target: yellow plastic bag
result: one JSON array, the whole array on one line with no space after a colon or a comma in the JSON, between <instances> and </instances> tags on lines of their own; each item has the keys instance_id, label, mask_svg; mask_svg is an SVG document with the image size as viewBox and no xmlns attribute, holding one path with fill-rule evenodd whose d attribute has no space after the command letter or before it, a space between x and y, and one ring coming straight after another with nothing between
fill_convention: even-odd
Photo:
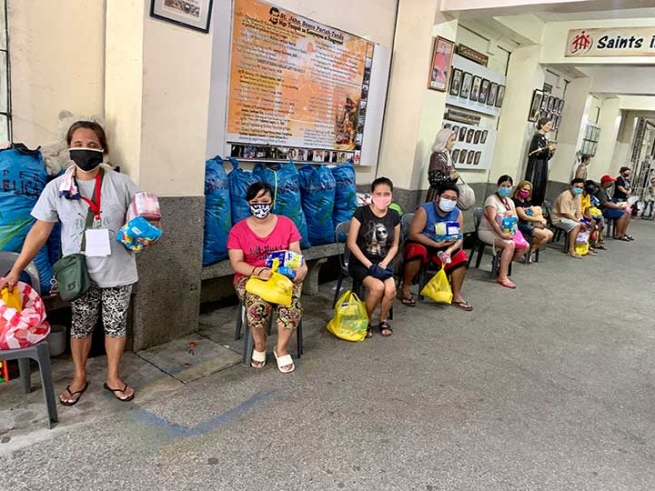
<instances>
[{"instance_id":1,"label":"yellow plastic bag","mask_svg":"<svg viewBox=\"0 0 655 491\"><path fill-rule=\"evenodd\" d=\"M451 304L453 296L452 291L445 271L442 267L425 286L421 292L421 295L425 296L439 303Z\"/></svg>"},{"instance_id":2,"label":"yellow plastic bag","mask_svg":"<svg viewBox=\"0 0 655 491\"><path fill-rule=\"evenodd\" d=\"M285 276L277 272L273 272L271 278L267 281L254 277L248 279L245 287L246 291L260 297L264 300L270 303L286 306L290 306L292 301L293 285L292 281Z\"/></svg>"},{"instance_id":3,"label":"yellow plastic bag","mask_svg":"<svg viewBox=\"0 0 655 491\"><path fill-rule=\"evenodd\" d=\"M15 309L19 312L23 311L22 310L22 302L20 294L16 286L10 294L9 289L5 288L0 292L1 300L7 307Z\"/></svg>"},{"instance_id":4,"label":"yellow plastic bag","mask_svg":"<svg viewBox=\"0 0 655 491\"><path fill-rule=\"evenodd\" d=\"M359 342L365 339L369 321L365 305L355 294L348 290L339 299L335 307L334 315L327 325L327 330L337 337L348 341Z\"/></svg>"}]
</instances>

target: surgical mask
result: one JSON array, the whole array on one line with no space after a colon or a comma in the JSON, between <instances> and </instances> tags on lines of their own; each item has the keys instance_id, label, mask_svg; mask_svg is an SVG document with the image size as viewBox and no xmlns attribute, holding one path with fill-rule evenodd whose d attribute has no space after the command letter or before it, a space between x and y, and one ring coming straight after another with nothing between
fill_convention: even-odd
<instances>
[{"instance_id":1,"label":"surgical mask","mask_svg":"<svg viewBox=\"0 0 655 491\"><path fill-rule=\"evenodd\" d=\"M388 208L392 201L392 197L372 197L372 202L377 209L380 210L384 210Z\"/></svg>"},{"instance_id":2,"label":"surgical mask","mask_svg":"<svg viewBox=\"0 0 655 491\"><path fill-rule=\"evenodd\" d=\"M456 201L453 201L449 199L444 198L440 198L439 203L439 208L443 211L448 213L454 210L457 204Z\"/></svg>"},{"instance_id":3,"label":"surgical mask","mask_svg":"<svg viewBox=\"0 0 655 491\"><path fill-rule=\"evenodd\" d=\"M255 218L262 219L266 218L270 214L271 210L271 204L251 204L250 207L250 212Z\"/></svg>"},{"instance_id":4,"label":"surgical mask","mask_svg":"<svg viewBox=\"0 0 655 491\"><path fill-rule=\"evenodd\" d=\"M70 157L79 169L85 172L90 172L96 169L103 161L103 151L101 150L90 148L70 148L69 151Z\"/></svg>"},{"instance_id":5,"label":"surgical mask","mask_svg":"<svg viewBox=\"0 0 655 491\"><path fill-rule=\"evenodd\" d=\"M572 191L575 196L582 194L583 190L584 189L580 188L576 187L577 188L573 188Z\"/></svg>"},{"instance_id":6,"label":"surgical mask","mask_svg":"<svg viewBox=\"0 0 655 491\"><path fill-rule=\"evenodd\" d=\"M499 187L497 191L498 195L502 197L509 197L512 193L512 188L510 187Z\"/></svg>"},{"instance_id":7,"label":"surgical mask","mask_svg":"<svg viewBox=\"0 0 655 491\"><path fill-rule=\"evenodd\" d=\"M529 191L521 190L518 194L521 198L525 199L529 197L530 193Z\"/></svg>"}]
</instances>

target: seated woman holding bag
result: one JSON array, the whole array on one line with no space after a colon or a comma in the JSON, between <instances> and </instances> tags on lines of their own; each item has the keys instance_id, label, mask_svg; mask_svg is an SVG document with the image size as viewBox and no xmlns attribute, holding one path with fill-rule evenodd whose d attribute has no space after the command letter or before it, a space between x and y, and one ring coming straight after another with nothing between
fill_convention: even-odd
<instances>
[{"instance_id":1,"label":"seated woman holding bag","mask_svg":"<svg viewBox=\"0 0 655 491\"><path fill-rule=\"evenodd\" d=\"M515 289L516 285L508 277L509 266L512 259L518 260L526 253L529 246L522 236L518 237L514 231L503 230L502 225L503 219L517 216L514 204L509 198L512 194L513 180L510 175L502 175L497 182L497 191L486 199L484 205L484 216L480 223L478 231L478 238L483 242L494 247L494 254L497 248L502 250L499 267L497 283L506 288Z\"/></svg>"},{"instance_id":2,"label":"seated woman holding bag","mask_svg":"<svg viewBox=\"0 0 655 491\"><path fill-rule=\"evenodd\" d=\"M390 264L398 252L400 235L400 218L397 212L389 208L392 201L393 185L389 178L382 177L377 179L371 184L372 204L357 208L353 216L347 239L347 246L351 253L349 270L352 277L363 284L367 291L365 303L369 320L367 339L372 336L371 318L375 309L380 306L379 322L378 327L383 337L391 336L393 331L388 321L388 315L396 295L396 286Z\"/></svg>"},{"instance_id":3,"label":"seated woman holding bag","mask_svg":"<svg viewBox=\"0 0 655 491\"><path fill-rule=\"evenodd\" d=\"M266 362L266 327L272 314L273 305L260 297L246 291L246 283L252 276L268 281L272 275L272 271L266 267L267 255L272 252L286 250L301 253L300 244L301 236L293 221L283 216L271 214L273 195L271 187L267 183L256 182L247 189L246 197L252 215L233 226L229 234L227 246L231 265L235 272L234 285L236 292L244 307L247 324L252 331L255 345L250 366L257 368L263 368ZM291 306L277 305L278 340L273 352L279 369L282 373L290 373L296 368L287 348L289 341L302 316L302 309L299 299L301 295L302 283L307 273L305 261L295 275Z\"/></svg>"},{"instance_id":4,"label":"seated woman holding bag","mask_svg":"<svg viewBox=\"0 0 655 491\"><path fill-rule=\"evenodd\" d=\"M533 185L525 179L518 184L512 196L518 218L518 228L522 233L525 238L532 237L532 242L530 252L531 256L535 254L540 248L548 243L553 238L553 232L546 228L547 222L543 217L542 211L541 207L533 206L531 200Z\"/></svg>"},{"instance_id":5,"label":"seated woman holding bag","mask_svg":"<svg viewBox=\"0 0 655 491\"><path fill-rule=\"evenodd\" d=\"M411 223L408 240L405 245L405 260L401 298L402 304L413 307L417 304L410 291L412 279L417 275L423 265L431 261L444 269L449 278L453 296L453 304L465 311L471 311L472 307L461 295L461 289L467 272L467 256L463 249L463 239L460 232L464 230L463 214L456 205L459 197L459 188L453 184L446 184L437 190L435 201L426 203L418 208ZM457 222L460 238L449 237L443 238L437 235L437 224L443 224L446 228L448 222Z\"/></svg>"}]
</instances>

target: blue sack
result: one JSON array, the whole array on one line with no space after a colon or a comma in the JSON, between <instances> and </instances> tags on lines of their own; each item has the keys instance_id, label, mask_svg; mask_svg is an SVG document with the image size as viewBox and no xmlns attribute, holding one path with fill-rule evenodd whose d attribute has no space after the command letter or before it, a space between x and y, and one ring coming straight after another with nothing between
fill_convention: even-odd
<instances>
[{"instance_id":1,"label":"blue sack","mask_svg":"<svg viewBox=\"0 0 655 491\"><path fill-rule=\"evenodd\" d=\"M205 186L204 190L205 198L203 257L203 267L228 258L227 243L228 235L232 225L232 219L230 193L230 183L226 172L223 167L223 160L219 155L211 159L207 160L205 166Z\"/></svg>"},{"instance_id":2,"label":"blue sack","mask_svg":"<svg viewBox=\"0 0 655 491\"><path fill-rule=\"evenodd\" d=\"M305 165L299 169L302 206L307 221L309 242L314 246L318 245L334 243L333 213L335 201L335 194L336 182L330 169L321 165L317 166Z\"/></svg>"},{"instance_id":3,"label":"blue sack","mask_svg":"<svg viewBox=\"0 0 655 491\"><path fill-rule=\"evenodd\" d=\"M246 193L249 186L256 182L261 182L260 178L252 172L243 170L239 166L239 162L234 158L229 158L230 162L234 169L228 174L231 209L232 216L231 217L233 225L244 219L248 218L251 215L249 206L246 200Z\"/></svg>"},{"instance_id":4,"label":"blue sack","mask_svg":"<svg viewBox=\"0 0 655 491\"><path fill-rule=\"evenodd\" d=\"M31 151L21 144L16 144L11 148L0 151L0 208L0 250L20 253L25 239L29 231L36 220L30 214L45 186L48 177L40 150ZM46 244L37 254L34 260L39 272L42 296L50 292L53 272ZM7 272L0 272L3 276Z\"/></svg>"},{"instance_id":5,"label":"blue sack","mask_svg":"<svg viewBox=\"0 0 655 491\"><path fill-rule=\"evenodd\" d=\"M356 174L352 160L343 164L330 168L336 182L335 203L333 217L333 225L335 229L339 223L351 220L357 206Z\"/></svg>"},{"instance_id":6,"label":"blue sack","mask_svg":"<svg viewBox=\"0 0 655 491\"><path fill-rule=\"evenodd\" d=\"M281 164L270 164L267 166L260 164L256 165L253 172L264 182L268 183L273 190L274 196L273 195L274 202L273 213L288 217L293 221L302 237L300 244L301 248L305 249L311 247L309 239L306 219L302 207L300 189L299 176L295 166L292 162Z\"/></svg>"}]
</instances>

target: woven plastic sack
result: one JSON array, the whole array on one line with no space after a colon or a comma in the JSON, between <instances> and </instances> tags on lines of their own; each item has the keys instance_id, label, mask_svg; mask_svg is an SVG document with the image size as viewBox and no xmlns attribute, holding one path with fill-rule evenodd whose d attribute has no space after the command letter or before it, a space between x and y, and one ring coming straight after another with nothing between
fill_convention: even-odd
<instances>
[{"instance_id":1,"label":"woven plastic sack","mask_svg":"<svg viewBox=\"0 0 655 491\"><path fill-rule=\"evenodd\" d=\"M257 296L270 303L286 306L290 306L292 302L293 284L291 280L285 276L274 271L268 280L264 280L254 277L249 278L245 286L246 291Z\"/></svg>"},{"instance_id":2,"label":"woven plastic sack","mask_svg":"<svg viewBox=\"0 0 655 491\"><path fill-rule=\"evenodd\" d=\"M421 295L429 298L439 303L451 304L453 296L450 284L444 269L442 267L425 286L421 292Z\"/></svg>"},{"instance_id":3,"label":"woven plastic sack","mask_svg":"<svg viewBox=\"0 0 655 491\"><path fill-rule=\"evenodd\" d=\"M256 182L260 182L261 178L250 171L243 170L239 166L239 162L234 158L228 159L234 168L228 175L231 213L231 219L233 225L247 218L251 215L249 206L246 200L246 193L249 186Z\"/></svg>"},{"instance_id":4,"label":"woven plastic sack","mask_svg":"<svg viewBox=\"0 0 655 491\"><path fill-rule=\"evenodd\" d=\"M351 220L357 206L356 173L352 162L348 162L331 168L331 171L335 179L336 184L335 197L335 203L333 215L333 229L340 223Z\"/></svg>"},{"instance_id":5,"label":"woven plastic sack","mask_svg":"<svg viewBox=\"0 0 655 491\"><path fill-rule=\"evenodd\" d=\"M334 315L327 325L327 330L339 338L344 340L356 342L365 340L369 321L364 303L357 296L348 289L339 299L335 307Z\"/></svg>"},{"instance_id":6,"label":"woven plastic sack","mask_svg":"<svg viewBox=\"0 0 655 491\"><path fill-rule=\"evenodd\" d=\"M207 160L205 166L205 202L203 256L203 267L228 258L227 243L228 236L232 225L232 219L230 189L230 183L226 172L223 167L223 159L217 156L212 159Z\"/></svg>"},{"instance_id":7,"label":"woven plastic sack","mask_svg":"<svg viewBox=\"0 0 655 491\"><path fill-rule=\"evenodd\" d=\"M301 205L301 198L299 176L295 166L292 162L281 164L257 164L253 171L262 181L268 183L273 190L273 212L291 219L295 224L301 236L300 246L304 249L311 247L311 243L308 236L308 231L306 218Z\"/></svg>"},{"instance_id":8,"label":"woven plastic sack","mask_svg":"<svg viewBox=\"0 0 655 491\"><path fill-rule=\"evenodd\" d=\"M332 218L334 207L336 182L329 168L322 166L305 165L298 170L300 178L300 186L302 202L302 206L307 222L309 242L315 246L334 242L333 222Z\"/></svg>"},{"instance_id":9,"label":"woven plastic sack","mask_svg":"<svg viewBox=\"0 0 655 491\"><path fill-rule=\"evenodd\" d=\"M0 299L0 350L24 348L34 345L47 337L50 332L50 327L46 320L46 311L43 301L32 287L25 283L19 282L15 287L20 295L22 311L8 306L4 301Z\"/></svg>"}]
</instances>

